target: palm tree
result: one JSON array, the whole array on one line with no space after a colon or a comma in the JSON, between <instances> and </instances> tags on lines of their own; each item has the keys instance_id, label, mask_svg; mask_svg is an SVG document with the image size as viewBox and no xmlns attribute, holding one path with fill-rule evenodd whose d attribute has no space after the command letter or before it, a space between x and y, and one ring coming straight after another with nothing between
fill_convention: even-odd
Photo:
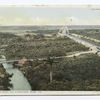
<instances>
[{"instance_id":1,"label":"palm tree","mask_svg":"<svg viewBox=\"0 0 100 100\"><path fill-rule=\"evenodd\" d=\"M46 63L50 65L50 73L49 74L50 78L50 82L54 81L53 80L53 63L57 63L58 62L53 60L55 59L52 57L48 57L47 60L43 60L47 62Z\"/></svg>"}]
</instances>

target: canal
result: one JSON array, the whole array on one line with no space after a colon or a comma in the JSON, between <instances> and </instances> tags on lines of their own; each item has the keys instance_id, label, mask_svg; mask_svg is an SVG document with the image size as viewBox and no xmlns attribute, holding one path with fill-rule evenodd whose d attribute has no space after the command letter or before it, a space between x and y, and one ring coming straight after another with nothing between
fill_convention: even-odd
<instances>
[{"instance_id":1,"label":"canal","mask_svg":"<svg viewBox=\"0 0 100 100\"><path fill-rule=\"evenodd\" d=\"M31 87L28 81L21 71L16 68L15 67L14 69L12 64L4 63L3 64L3 65L6 70L9 74L13 74L13 76L11 78L11 82L10 82L13 86L14 87L10 89L12 90L31 90Z\"/></svg>"}]
</instances>

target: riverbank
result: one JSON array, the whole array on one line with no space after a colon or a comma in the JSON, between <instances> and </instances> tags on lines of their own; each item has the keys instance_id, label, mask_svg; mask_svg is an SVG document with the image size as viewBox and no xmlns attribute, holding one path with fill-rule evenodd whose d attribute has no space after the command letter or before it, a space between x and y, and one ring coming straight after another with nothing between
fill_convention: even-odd
<instances>
[{"instance_id":1,"label":"riverbank","mask_svg":"<svg viewBox=\"0 0 100 100\"><path fill-rule=\"evenodd\" d=\"M2 64L0 64L0 90L11 90L9 89L13 87L13 85L9 82L12 80L10 80L12 76L12 75L8 73Z\"/></svg>"}]
</instances>

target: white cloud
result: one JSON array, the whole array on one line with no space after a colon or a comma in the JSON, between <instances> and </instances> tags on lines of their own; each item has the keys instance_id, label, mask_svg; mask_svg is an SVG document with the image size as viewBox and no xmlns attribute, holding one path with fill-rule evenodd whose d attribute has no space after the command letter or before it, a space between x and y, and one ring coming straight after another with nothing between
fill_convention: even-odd
<instances>
[{"instance_id":1,"label":"white cloud","mask_svg":"<svg viewBox=\"0 0 100 100\"><path fill-rule=\"evenodd\" d=\"M19 17L9 18L1 16L0 17L0 24L5 25L92 25L90 24L95 25L100 25L100 21L99 18L95 18L85 19L81 19L74 16L71 16L63 18L54 18L56 19L52 18L36 17L32 18L34 17L30 18L30 17L25 18L27 17Z\"/></svg>"}]
</instances>

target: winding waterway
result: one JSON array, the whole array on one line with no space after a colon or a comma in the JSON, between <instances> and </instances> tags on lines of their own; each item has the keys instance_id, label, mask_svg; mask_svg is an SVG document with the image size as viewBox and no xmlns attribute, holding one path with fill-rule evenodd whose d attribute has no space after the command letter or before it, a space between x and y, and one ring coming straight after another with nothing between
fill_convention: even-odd
<instances>
[{"instance_id":1,"label":"winding waterway","mask_svg":"<svg viewBox=\"0 0 100 100\"><path fill-rule=\"evenodd\" d=\"M13 72L13 76L11 78L11 82L10 82L13 86L14 87L10 89L13 90L31 90L31 87L28 81L25 77L21 71L16 68L13 68L12 64L4 63L3 64L3 65L6 70L9 74L12 74Z\"/></svg>"}]
</instances>

